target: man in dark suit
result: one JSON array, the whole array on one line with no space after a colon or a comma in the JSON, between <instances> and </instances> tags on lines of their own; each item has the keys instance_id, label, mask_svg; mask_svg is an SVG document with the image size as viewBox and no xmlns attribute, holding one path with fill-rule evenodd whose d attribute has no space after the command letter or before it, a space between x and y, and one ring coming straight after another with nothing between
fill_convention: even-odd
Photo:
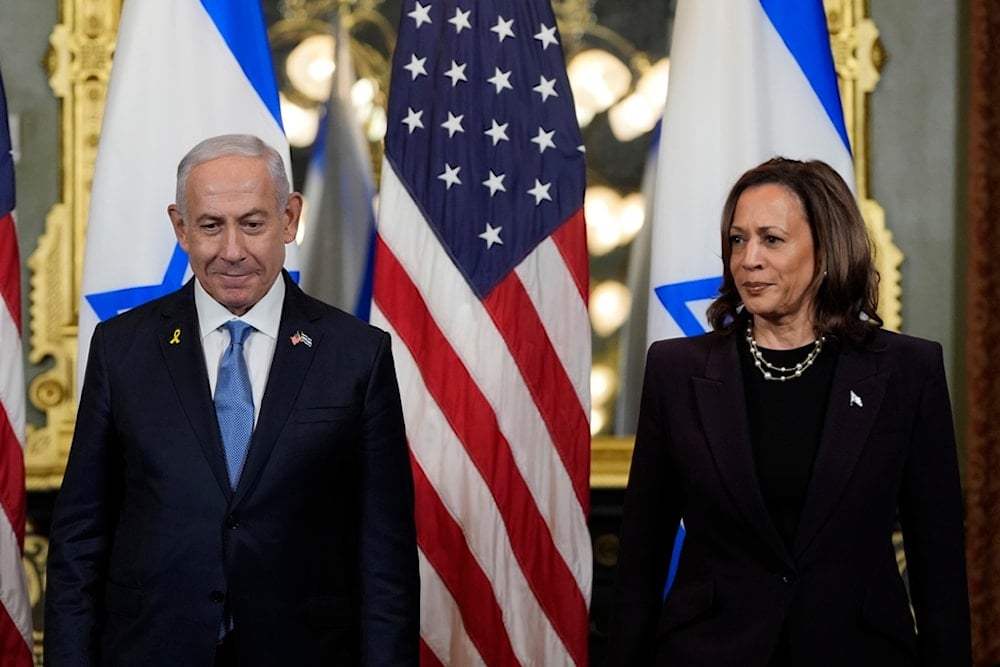
<instances>
[{"instance_id":1,"label":"man in dark suit","mask_svg":"<svg viewBox=\"0 0 1000 667\"><path fill-rule=\"evenodd\" d=\"M191 150L178 167L177 203L167 209L179 242L188 255L195 278L176 292L100 324L94 333L69 461L52 520L48 572L45 656L47 665L417 665L419 586L411 477L401 407L388 335L304 294L282 270L286 245L295 238L303 198L290 190L280 154L254 136L228 135L206 140Z\"/></svg>"}]
</instances>

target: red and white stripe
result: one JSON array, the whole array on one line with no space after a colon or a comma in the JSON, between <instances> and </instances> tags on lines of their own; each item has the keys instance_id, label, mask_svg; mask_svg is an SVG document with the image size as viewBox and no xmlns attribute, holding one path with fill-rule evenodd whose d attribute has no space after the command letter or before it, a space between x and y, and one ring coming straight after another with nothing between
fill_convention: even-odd
<instances>
[{"instance_id":1,"label":"red and white stripe","mask_svg":"<svg viewBox=\"0 0 1000 667\"><path fill-rule=\"evenodd\" d=\"M471 290L388 162L383 162L372 321L392 334L415 479L422 587L421 626L423 663L451 665L582 665L587 663L588 605L591 590L592 556L586 520L589 502L590 329L587 313L587 259L582 211L536 248L481 302Z\"/></svg>"},{"instance_id":2,"label":"red and white stripe","mask_svg":"<svg viewBox=\"0 0 1000 667\"><path fill-rule=\"evenodd\" d=\"M25 398L21 336L20 266L13 214L0 216L0 511L0 623L0 663L6 667L24 667L32 665L32 635L31 608L22 562L26 509L24 462Z\"/></svg>"}]
</instances>

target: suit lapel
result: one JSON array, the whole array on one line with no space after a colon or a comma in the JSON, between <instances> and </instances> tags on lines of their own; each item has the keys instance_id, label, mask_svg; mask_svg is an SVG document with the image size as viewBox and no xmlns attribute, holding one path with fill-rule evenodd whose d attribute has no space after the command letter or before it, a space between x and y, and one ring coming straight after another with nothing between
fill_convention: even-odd
<instances>
[{"instance_id":1,"label":"suit lapel","mask_svg":"<svg viewBox=\"0 0 1000 667\"><path fill-rule=\"evenodd\" d=\"M222 445L209 385L194 298L192 278L173 299L165 301L161 316L161 322L155 333L159 346L179 400L190 423L200 446L222 490L229 496L231 491L222 450Z\"/></svg>"},{"instance_id":2,"label":"suit lapel","mask_svg":"<svg viewBox=\"0 0 1000 667\"><path fill-rule=\"evenodd\" d=\"M283 271L286 293L274 353L256 427L253 434L245 465L235 492L234 505L239 503L249 493L268 460L298 398L307 372L322 341L322 334L315 325L320 316L319 311L306 299L304 294ZM297 332L306 333L311 339L311 346L304 343L293 344L290 337Z\"/></svg>"},{"instance_id":3,"label":"suit lapel","mask_svg":"<svg viewBox=\"0 0 1000 667\"><path fill-rule=\"evenodd\" d=\"M833 380L822 434L794 544L794 551L797 556L804 551L838 504L866 444L873 424L879 411L886 388L887 374L877 374L877 348L860 351L845 345L838 361Z\"/></svg>"},{"instance_id":4,"label":"suit lapel","mask_svg":"<svg viewBox=\"0 0 1000 667\"><path fill-rule=\"evenodd\" d=\"M773 551L787 558L787 551L766 510L756 473L749 433L749 424L740 361L734 337L719 337L709 354L705 378L694 378L694 387L702 428L721 478L731 495L732 501L749 523ZM728 419L719 417L728 414Z\"/></svg>"}]
</instances>

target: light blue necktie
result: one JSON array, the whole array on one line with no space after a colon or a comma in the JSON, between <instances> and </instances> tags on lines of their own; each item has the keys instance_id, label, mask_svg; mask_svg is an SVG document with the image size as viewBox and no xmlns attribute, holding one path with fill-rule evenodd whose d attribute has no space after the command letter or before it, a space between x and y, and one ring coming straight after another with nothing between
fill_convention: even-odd
<instances>
[{"instance_id":1,"label":"light blue necktie","mask_svg":"<svg viewBox=\"0 0 1000 667\"><path fill-rule=\"evenodd\" d=\"M244 343L250 332L254 330L252 326L240 320L230 320L225 325L230 334L230 343L221 358L214 399L217 418L221 433L229 477L232 488L236 488L247 454L254 425L254 408L251 385L243 348Z\"/></svg>"}]
</instances>

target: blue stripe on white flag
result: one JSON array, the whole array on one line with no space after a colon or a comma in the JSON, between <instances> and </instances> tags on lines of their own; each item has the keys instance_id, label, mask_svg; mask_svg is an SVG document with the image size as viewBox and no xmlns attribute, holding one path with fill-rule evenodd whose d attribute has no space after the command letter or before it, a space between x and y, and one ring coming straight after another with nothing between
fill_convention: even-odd
<instances>
[{"instance_id":1,"label":"blue stripe on white flag","mask_svg":"<svg viewBox=\"0 0 1000 667\"><path fill-rule=\"evenodd\" d=\"M278 93L272 60L263 13L259 2L244 2L237 4L229 0L201 0L203 6L232 52L253 87L278 124L283 130Z\"/></svg>"},{"instance_id":2,"label":"blue stripe on white flag","mask_svg":"<svg viewBox=\"0 0 1000 667\"><path fill-rule=\"evenodd\" d=\"M793 56L799 64L841 138L847 151L851 152L850 143L847 133L832 54L829 48L816 48L817 43L825 44L829 34L823 5L819 3L783 0L760 0L763 9Z\"/></svg>"}]
</instances>

